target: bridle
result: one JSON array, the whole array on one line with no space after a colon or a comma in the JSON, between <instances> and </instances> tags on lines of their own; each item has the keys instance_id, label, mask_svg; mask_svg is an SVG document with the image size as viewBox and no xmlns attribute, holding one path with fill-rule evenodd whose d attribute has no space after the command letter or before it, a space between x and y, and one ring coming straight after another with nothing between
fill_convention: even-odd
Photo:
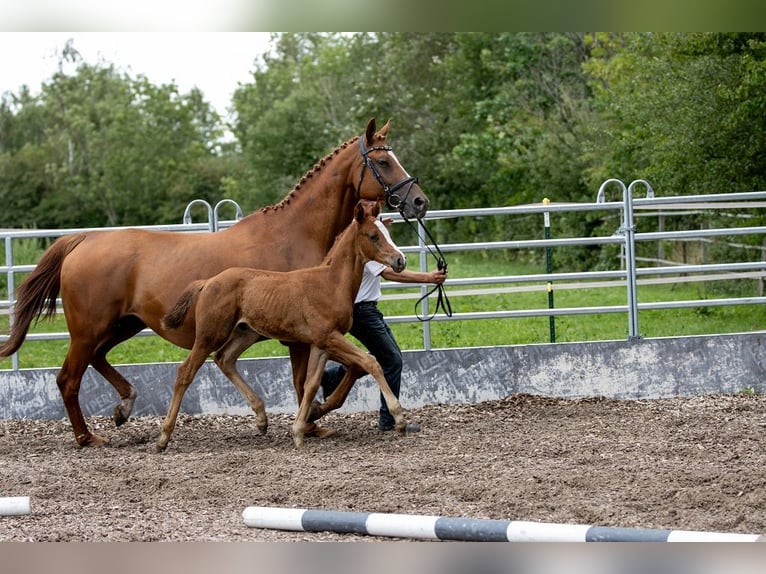
<instances>
[{"instance_id":1,"label":"bridle","mask_svg":"<svg viewBox=\"0 0 766 574\"><path fill-rule=\"evenodd\" d=\"M414 184L418 182L418 177L408 177L392 185L386 184L368 154L373 151L392 151L391 146L374 146L366 149L363 138L359 138L359 146L363 161L359 182L357 189L359 191L365 175L365 167L369 169L386 194L386 201L391 208L397 209L406 223L413 227L412 223L403 212L403 205L406 201ZM415 303L415 313L420 321L429 321L441 310L450 318L452 314L452 309L443 284L437 284ZM426 244L427 248L436 260L438 269L447 271L447 263L441 251L422 220L418 218L418 223L433 244L434 250ZM421 316L418 312L418 305L435 292L437 293L437 301L434 312L428 317ZM396 192L406 186L406 192L403 197Z\"/></svg>"},{"instance_id":2,"label":"bridle","mask_svg":"<svg viewBox=\"0 0 766 574\"><path fill-rule=\"evenodd\" d=\"M369 169L386 194L386 202L391 208L396 209L403 215L401 206L405 203L409 195L414 184L418 182L418 177L408 177L392 185L388 185L383 179L373 162L369 157L369 153L373 151L390 151L393 149L389 146L374 146L366 149L363 138L359 138L359 146L363 161L357 190L361 190L361 186L365 175L365 167ZM406 192L403 197L397 192L406 186Z\"/></svg>"}]
</instances>

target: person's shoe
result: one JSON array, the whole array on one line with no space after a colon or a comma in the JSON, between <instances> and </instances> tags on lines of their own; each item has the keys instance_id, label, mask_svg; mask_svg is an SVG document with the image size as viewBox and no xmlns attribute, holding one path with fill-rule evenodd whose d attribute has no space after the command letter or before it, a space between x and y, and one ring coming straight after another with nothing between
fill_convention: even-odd
<instances>
[{"instance_id":1,"label":"person's shoe","mask_svg":"<svg viewBox=\"0 0 766 574\"><path fill-rule=\"evenodd\" d=\"M405 429L405 434L408 434L420 432L421 429L420 426L414 423L407 423ZM378 428L380 432L387 432L395 430L394 424L384 425L379 424Z\"/></svg>"}]
</instances>

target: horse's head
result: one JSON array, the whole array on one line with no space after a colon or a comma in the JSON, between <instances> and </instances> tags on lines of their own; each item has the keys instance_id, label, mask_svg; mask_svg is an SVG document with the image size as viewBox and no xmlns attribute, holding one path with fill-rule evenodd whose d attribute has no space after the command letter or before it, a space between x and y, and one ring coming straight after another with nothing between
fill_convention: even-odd
<instances>
[{"instance_id":1,"label":"horse's head","mask_svg":"<svg viewBox=\"0 0 766 574\"><path fill-rule=\"evenodd\" d=\"M399 210L405 218L422 218L428 210L429 201L418 184L418 179L409 175L398 160L391 147L386 144L390 120L380 130L376 132L376 121L373 117L368 123L364 136L359 139L359 146L363 161L358 188L360 198L371 200L385 200L390 207ZM365 178L366 171L370 171L373 177Z\"/></svg>"},{"instance_id":2,"label":"horse's head","mask_svg":"<svg viewBox=\"0 0 766 574\"><path fill-rule=\"evenodd\" d=\"M406 257L393 242L386 227L378 218L380 209L378 201L359 200L355 208L355 220L358 225L357 235L359 248L366 259L377 261L392 268L400 273L406 266Z\"/></svg>"}]
</instances>

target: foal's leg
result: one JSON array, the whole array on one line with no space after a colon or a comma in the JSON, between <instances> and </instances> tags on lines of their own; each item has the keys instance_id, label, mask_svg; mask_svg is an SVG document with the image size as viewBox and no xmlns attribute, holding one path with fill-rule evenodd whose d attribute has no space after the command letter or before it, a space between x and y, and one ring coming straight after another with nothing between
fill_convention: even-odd
<instances>
[{"instance_id":1,"label":"foal's leg","mask_svg":"<svg viewBox=\"0 0 766 574\"><path fill-rule=\"evenodd\" d=\"M350 391L354 384L358 379L366 374L362 369L353 364L351 365L346 365L346 371L343 378L336 388L329 396L325 397L324 403L312 402L312 408L308 421L315 421L331 411L340 408L345 402Z\"/></svg>"},{"instance_id":2,"label":"foal's leg","mask_svg":"<svg viewBox=\"0 0 766 574\"><path fill-rule=\"evenodd\" d=\"M297 401L298 406L302 403L307 375L307 371L311 349L311 345L303 343L289 343L289 351L292 369L293 382L296 393ZM313 401L310 407L310 413L307 419L308 423L305 428L304 436L310 437L324 438L333 435L336 431L332 428L320 426L313 422L322 416L326 411L317 414L321 409L321 404L317 401Z\"/></svg>"},{"instance_id":3,"label":"foal's leg","mask_svg":"<svg viewBox=\"0 0 766 574\"><path fill-rule=\"evenodd\" d=\"M312 430L314 423L307 422L311 409L313 400L320 385L322 375L328 356L327 352L314 345L311 345L307 366L307 372L302 399L299 404L299 410L292 428L293 439L296 447L300 449L303 445L303 440L308 430Z\"/></svg>"},{"instance_id":4,"label":"foal's leg","mask_svg":"<svg viewBox=\"0 0 766 574\"><path fill-rule=\"evenodd\" d=\"M182 399L188 387L192 382L196 374L209 355L210 351L208 348L204 348L198 338L190 354L185 361L182 362L178 369L173 395L169 406L168 411L163 423L161 435L158 440L156 448L157 452L164 452L175 426Z\"/></svg>"},{"instance_id":5,"label":"foal's leg","mask_svg":"<svg viewBox=\"0 0 766 574\"><path fill-rule=\"evenodd\" d=\"M214 355L214 360L219 368L238 390L248 403L256 415L256 426L263 435L267 432L268 422L264 403L260 396L251 388L238 371L236 367L236 361L242 353L254 344L267 339L243 326L235 329L235 335L220 349Z\"/></svg>"},{"instance_id":6,"label":"foal's leg","mask_svg":"<svg viewBox=\"0 0 766 574\"><path fill-rule=\"evenodd\" d=\"M350 372L354 369L361 369L374 377L383 395L389 410L395 421L395 428L400 435L406 435L406 423L400 403L389 387L380 365L374 356L363 351L339 333L333 333L328 340L326 347L331 357L345 365ZM335 392L329 397L333 400ZM347 382L344 376L342 384Z\"/></svg>"}]
</instances>

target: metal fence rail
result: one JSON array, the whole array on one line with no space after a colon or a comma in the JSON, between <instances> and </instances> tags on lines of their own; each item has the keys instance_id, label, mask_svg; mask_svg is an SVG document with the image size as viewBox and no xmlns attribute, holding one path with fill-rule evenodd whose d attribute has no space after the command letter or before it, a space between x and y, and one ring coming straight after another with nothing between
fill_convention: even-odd
<instances>
[{"instance_id":1,"label":"metal fence rail","mask_svg":"<svg viewBox=\"0 0 766 574\"><path fill-rule=\"evenodd\" d=\"M499 293L519 289L518 284L542 284L530 288L544 290L554 283L559 286L564 283L594 288L619 286L626 289L626 304L570 308L545 308L455 313L451 316L439 315L433 317L433 321L454 321L612 313L626 313L628 325L628 339L639 338L638 310L734 305L757 305L766 303L766 297L739 297L646 303L638 304L637 289L640 282L668 281L670 276L699 281L738 278L766 278L766 261L681 265L673 263L655 267L638 267L636 243L642 241L684 241L713 237L743 235L766 236L766 226L750 226L699 230L638 233L634 222L635 210L659 210L666 213L683 210L717 209L742 210L765 207L766 191L667 197L655 197L652 188L643 180L637 180L626 186L621 180L611 179L602 183L594 203L547 203L504 207L429 211L426 220L497 216L508 217L531 214L546 214L591 211L612 211L620 215L621 225L612 235L605 236L439 244L443 253L480 250L551 249L564 246L617 245L621 247L621 267L616 270L584 272L552 272L522 275L448 279L445 285L450 293L459 296ZM180 232L217 230L235 223L243 213L232 200L222 200L213 208L203 200L196 200L188 205L181 225L145 226L141 228ZM88 230L84 229L63 230L0 230L5 246L5 264L0 269L7 277L8 298L0 301L0 311L12 311L17 275L31 271L35 265L14 265L12 241L26 238L51 238ZM384 299L418 299L427 293L431 286L421 286L418 293L412 293L413 286L384 282ZM422 230L418 227L418 244L401 247L405 253L418 253L420 270L428 270L428 246ZM392 323L418 322L422 324L424 350L431 349L430 321L421 322L418 315L398 315L385 318ZM190 207L201 203L207 207L208 223L191 224ZM27 340L55 340L68 338L68 333L29 333ZM236 209L235 220L219 221L218 208L231 203ZM606 201L606 192L610 187L622 192L621 201ZM429 315L429 300L424 299L420 317ZM18 357L13 355L11 368L18 369ZM635 192L644 189L646 197L633 197ZM140 335L154 335L147 328ZM395 221L402 221L400 216L391 214Z\"/></svg>"}]
</instances>

